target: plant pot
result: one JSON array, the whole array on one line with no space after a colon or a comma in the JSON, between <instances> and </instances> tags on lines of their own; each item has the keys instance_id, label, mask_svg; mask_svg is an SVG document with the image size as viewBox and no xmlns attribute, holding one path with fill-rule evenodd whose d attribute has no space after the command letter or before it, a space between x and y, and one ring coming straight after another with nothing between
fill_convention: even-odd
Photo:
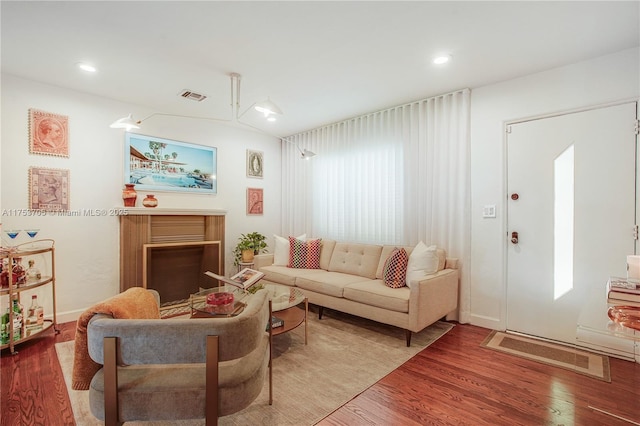
<instances>
[{"instance_id":1,"label":"plant pot","mask_svg":"<svg viewBox=\"0 0 640 426\"><path fill-rule=\"evenodd\" d=\"M245 263L249 263L253 262L254 258L254 250L252 249L248 249L246 250L242 250L242 262Z\"/></svg>"},{"instance_id":2,"label":"plant pot","mask_svg":"<svg viewBox=\"0 0 640 426\"><path fill-rule=\"evenodd\" d=\"M122 192L122 197L124 202L124 206L127 207L135 207L137 197L137 193L135 189L134 188L134 184L125 184L125 187Z\"/></svg>"}]
</instances>

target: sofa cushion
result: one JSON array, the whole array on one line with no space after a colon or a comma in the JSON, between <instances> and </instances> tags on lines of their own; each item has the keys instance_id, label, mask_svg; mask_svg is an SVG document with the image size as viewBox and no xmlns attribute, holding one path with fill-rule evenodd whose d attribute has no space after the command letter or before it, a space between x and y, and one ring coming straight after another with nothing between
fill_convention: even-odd
<instances>
[{"instance_id":1,"label":"sofa cushion","mask_svg":"<svg viewBox=\"0 0 640 426\"><path fill-rule=\"evenodd\" d=\"M283 284L291 286L295 286L296 277L303 276L309 273L319 271L316 269L299 269L289 268L286 266L277 266L271 265L269 266L261 267L260 271L266 274L263 280L275 283Z\"/></svg>"},{"instance_id":2,"label":"sofa cushion","mask_svg":"<svg viewBox=\"0 0 640 426\"><path fill-rule=\"evenodd\" d=\"M358 282L363 281L363 278L359 276L334 272L330 272L319 269L305 274L298 277L295 282L296 286L304 290L310 290L314 292L336 297L343 297L343 290L345 286Z\"/></svg>"},{"instance_id":3,"label":"sofa cushion","mask_svg":"<svg viewBox=\"0 0 640 426\"><path fill-rule=\"evenodd\" d=\"M401 247L405 249L410 257L416 246L402 246L386 245L382 247L381 257L378 266L376 274L376 279L384 279L382 274L385 262L388 256L395 247ZM449 267L446 264L446 251L441 248L437 248L436 252L438 257L438 272Z\"/></svg>"},{"instance_id":4,"label":"sofa cushion","mask_svg":"<svg viewBox=\"0 0 640 426\"><path fill-rule=\"evenodd\" d=\"M343 297L349 300L398 312L407 313L409 310L409 300L410 290L408 287L394 288L389 287L381 280L371 280L369 281L362 281L348 285L344 288Z\"/></svg>"},{"instance_id":5,"label":"sofa cushion","mask_svg":"<svg viewBox=\"0 0 640 426\"><path fill-rule=\"evenodd\" d=\"M322 239L322 246L320 256L320 268L325 270L329 270L329 266L332 254L336 244L336 240L332 240Z\"/></svg>"},{"instance_id":6,"label":"sofa cushion","mask_svg":"<svg viewBox=\"0 0 640 426\"><path fill-rule=\"evenodd\" d=\"M380 261L378 265L375 278L383 280L383 270L387 259L393 250L397 248L402 248L406 251L409 256L414 248L413 246L403 246L387 245L383 245L381 253Z\"/></svg>"},{"instance_id":7,"label":"sofa cushion","mask_svg":"<svg viewBox=\"0 0 640 426\"><path fill-rule=\"evenodd\" d=\"M424 276L436 273L439 269L439 259L436 246L434 245L428 247L421 241L412 252L409 258L406 275L406 285L411 287L411 281L415 280L419 280Z\"/></svg>"},{"instance_id":8,"label":"sofa cushion","mask_svg":"<svg viewBox=\"0 0 640 426\"><path fill-rule=\"evenodd\" d=\"M284 237L279 236L274 234L274 256L273 265L282 266L287 266L289 262L290 244L289 239ZM306 240L306 234L303 234L295 238L302 240Z\"/></svg>"},{"instance_id":9,"label":"sofa cushion","mask_svg":"<svg viewBox=\"0 0 640 426\"><path fill-rule=\"evenodd\" d=\"M383 271L383 282L388 286L392 288L397 288L405 286L405 283L407 271L407 266L409 257L406 251L402 248L395 248L388 257L385 262L385 265Z\"/></svg>"},{"instance_id":10,"label":"sofa cushion","mask_svg":"<svg viewBox=\"0 0 640 426\"><path fill-rule=\"evenodd\" d=\"M382 248L380 245L363 244L336 243L329 266L329 271L355 275L371 279L375 279L378 263L379 265Z\"/></svg>"},{"instance_id":11,"label":"sofa cushion","mask_svg":"<svg viewBox=\"0 0 640 426\"><path fill-rule=\"evenodd\" d=\"M319 239L304 241L293 237L289 237L290 244L289 267L291 268L320 269L320 262L321 240Z\"/></svg>"}]
</instances>

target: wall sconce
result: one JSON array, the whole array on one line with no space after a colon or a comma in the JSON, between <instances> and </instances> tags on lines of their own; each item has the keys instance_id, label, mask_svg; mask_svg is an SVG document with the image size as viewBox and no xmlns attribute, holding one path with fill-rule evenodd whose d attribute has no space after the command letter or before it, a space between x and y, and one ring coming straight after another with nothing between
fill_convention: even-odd
<instances>
[{"instance_id":1,"label":"wall sconce","mask_svg":"<svg viewBox=\"0 0 640 426\"><path fill-rule=\"evenodd\" d=\"M128 131L132 129L140 129L139 125L140 121L135 121L131 113L127 116L119 119L114 122L109 127L119 129L123 128Z\"/></svg>"}]
</instances>

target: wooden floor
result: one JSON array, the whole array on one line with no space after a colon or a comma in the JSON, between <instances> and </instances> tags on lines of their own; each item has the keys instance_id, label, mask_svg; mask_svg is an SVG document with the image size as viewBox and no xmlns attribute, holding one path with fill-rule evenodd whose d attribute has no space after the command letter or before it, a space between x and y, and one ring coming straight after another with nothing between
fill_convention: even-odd
<instances>
[{"instance_id":1,"label":"wooden floor","mask_svg":"<svg viewBox=\"0 0 640 426\"><path fill-rule=\"evenodd\" d=\"M633 424L605 414L595 409L603 410L640 424L640 364L610 358L612 383L607 383L565 370L541 364L479 347L490 330L468 325L456 325L453 330L409 361L320 422L321 426L394 425L589 425L626 426ZM43 337L17 347L19 353L14 356L3 350L0 368L1 376L0 411L1 425L75 425L54 347L54 343L73 339L75 323L60 324L61 334L48 333ZM399 339L405 335L399 331Z\"/></svg>"}]
</instances>

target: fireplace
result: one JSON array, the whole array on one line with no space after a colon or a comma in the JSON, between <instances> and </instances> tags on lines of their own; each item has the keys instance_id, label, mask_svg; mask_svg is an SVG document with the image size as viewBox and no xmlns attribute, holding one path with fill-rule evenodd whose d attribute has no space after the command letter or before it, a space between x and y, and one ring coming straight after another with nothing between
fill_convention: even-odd
<instances>
[{"instance_id":1,"label":"fireplace","mask_svg":"<svg viewBox=\"0 0 640 426\"><path fill-rule=\"evenodd\" d=\"M203 288L211 288L216 282L204 274L208 270L219 274L221 267L221 250L219 241L203 241L201 242L157 243L143 245L143 287L157 290L161 297L162 305L172 305L185 302L191 294L199 291Z\"/></svg>"},{"instance_id":2,"label":"fireplace","mask_svg":"<svg viewBox=\"0 0 640 426\"><path fill-rule=\"evenodd\" d=\"M191 293L196 292L201 288L209 288L216 284L203 273L209 271L222 275L225 273L224 245L225 211L213 210L128 208L126 215L120 216L120 291L137 286L158 290L163 305L175 303L187 299Z\"/></svg>"}]
</instances>

